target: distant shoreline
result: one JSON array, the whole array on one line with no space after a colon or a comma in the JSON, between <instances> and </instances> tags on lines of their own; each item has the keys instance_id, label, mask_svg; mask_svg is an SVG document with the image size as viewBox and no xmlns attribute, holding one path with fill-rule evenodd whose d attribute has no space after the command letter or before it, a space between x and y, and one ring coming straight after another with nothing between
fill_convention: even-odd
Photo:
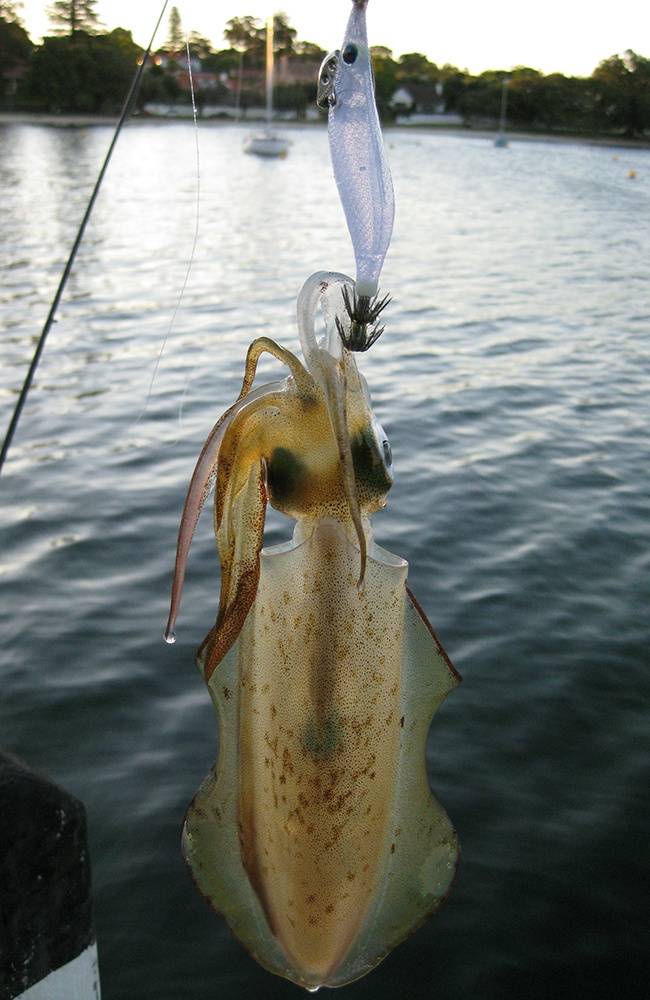
<instances>
[{"instance_id":1,"label":"distant shoreline","mask_svg":"<svg viewBox=\"0 0 650 1000\"><path fill-rule=\"evenodd\" d=\"M15 124L25 124L83 128L97 126L115 127L118 116L82 115L64 114L60 115L18 112L0 112L0 125ZM563 143L574 143L612 147L650 149L650 138L632 139L614 136L594 136L537 132L513 131L507 131L507 140L512 141L537 141ZM389 124L385 129L421 133L459 136L469 138L483 138L494 139L498 129L456 127L445 125L423 125ZM165 125L181 121L192 122L191 118L185 119L149 116L135 116L128 120L127 125L152 124ZM325 127L325 122L277 122L280 128L288 130L307 127ZM198 119L202 127L218 127L225 124L233 124L232 120L210 118ZM242 119L240 125L254 127L255 122Z\"/></svg>"}]
</instances>

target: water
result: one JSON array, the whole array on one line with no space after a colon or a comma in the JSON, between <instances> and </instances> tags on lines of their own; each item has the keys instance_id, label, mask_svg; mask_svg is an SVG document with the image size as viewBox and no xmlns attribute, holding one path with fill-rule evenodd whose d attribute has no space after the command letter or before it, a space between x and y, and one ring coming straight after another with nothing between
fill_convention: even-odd
<instances>
[{"instance_id":1,"label":"water","mask_svg":"<svg viewBox=\"0 0 650 1000\"><path fill-rule=\"evenodd\" d=\"M387 135L398 203L396 229L382 284L395 298L386 312L387 332L361 362L395 455L396 481L386 510L375 517L379 543L410 560L410 582L464 680L435 718L428 747L431 782L459 831L463 855L458 883L437 916L365 979L342 990L344 998L434 997L438 1000L643 996L647 964L648 714L650 294L650 151L518 142L497 151L488 140L397 132ZM193 664L193 652L215 617L218 590L217 560L208 516L197 533L174 647L162 641L178 520L189 475L208 430L238 393L247 343L263 332L297 351L294 307L301 281L317 268L354 269L321 130L295 130L287 161L265 162L241 154L242 132L228 125L201 128L199 239L188 285L150 387L192 252L196 214L196 151L191 124L140 125L121 136L1 480L1 742L82 798L88 811L104 1000L301 996L303 991L260 970L199 898L184 870L178 841L184 810L213 760L217 736L209 700ZM5 425L111 134L107 128L67 129L14 125L0 129L1 315L0 414ZM268 540L279 541L287 529L272 517ZM263 361L263 376L276 374L276 362Z\"/></svg>"}]
</instances>

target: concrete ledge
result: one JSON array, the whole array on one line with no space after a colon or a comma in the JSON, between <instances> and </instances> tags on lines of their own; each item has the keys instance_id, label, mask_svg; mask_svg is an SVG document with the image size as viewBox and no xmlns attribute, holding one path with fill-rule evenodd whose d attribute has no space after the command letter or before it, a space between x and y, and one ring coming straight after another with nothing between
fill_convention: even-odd
<instances>
[{"instance_id":1,"label":"concrete ledge","mask_svg":"<svg viewBox=\"0 0 650 1000\"><path fill-rule=\"evenodd\" d=\"M81 967L96 958L95 939L92 919L91 887L85 809L81 802L7 751L0 750L0 1000L11 1000L24 994L30 998L93 1000L99 996L98 976L94 992L91 984L85 993L64 992L32 993L31 987L79 959Z\"/></svg>"},{"instance_id":2,"label":"concrete ledge","mask_svg":"<svg viewBox=\"0 0 650 1000\"><path fill-rule=\"evenodd\" d=\"M17 997L16 1000L100 1000L99 976L97 954L97 947L94 942L90 947L68 964L58 969Z\"/></svg>"}]
</instances>

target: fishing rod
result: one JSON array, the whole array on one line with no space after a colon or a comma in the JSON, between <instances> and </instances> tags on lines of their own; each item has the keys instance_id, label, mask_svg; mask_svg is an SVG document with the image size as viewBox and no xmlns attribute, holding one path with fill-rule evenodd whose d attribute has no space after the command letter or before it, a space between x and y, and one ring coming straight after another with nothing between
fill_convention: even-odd
<instances>
[{"instance_id":1,"label":"fishing rod","mask_svg":"<svg viewBox=\"0 0 650 1000\"><path fill-rule=\"evenodd\" d=\"M69 276L97 197L112 154L123 125L129 114L143 76L148 58L167 6L169 0L165 0L147 48L131 84L111 141L79 228L63 273L37 344L0 451L0 472L1 472L38 365L48 334L53 323L58 306Z\"/></svg>"}]
</instances>

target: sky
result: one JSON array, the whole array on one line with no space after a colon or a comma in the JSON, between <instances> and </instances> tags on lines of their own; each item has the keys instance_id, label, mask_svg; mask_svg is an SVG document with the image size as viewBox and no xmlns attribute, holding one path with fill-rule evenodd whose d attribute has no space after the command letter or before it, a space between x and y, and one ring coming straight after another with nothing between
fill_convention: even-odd
<instances>
[{"instance_id":1,"label":"sky","mask_svg":"<svg viewBox=\"0 0 650 1000\"><path fill-rule=\"evenodd\" d=\"M407 52L420 52L439 65L450 63L475 75L487 69L509 69L523 64L545 73L559 72L569 76L589 76L601 60L630 48L642 56L650 57L650 2L646 0L621 0L613 5L605 0L546 0L529 5L519 0L465 0L437 5L428 0L369 0L367 19L370 45L383 45L393 50L395 58ZM176 0L185 31L193 30L210 39L215 49L223 47L223 28L230 17L250 14L264 21L271 13L283 10L298 33L298 39L317 43L327 51L340 47L351 0L185 0ZM135 41L144 47L148 43L163 5L162 0L99 0L95 9L108 30L119 26L131 30ZM45 10L50 0L25 0L19 12L33 40L38 42L43 34L52 34ZM167 33L169 3L156 39L155 47L163 46Z\"/></svg>"}]
</instances>

